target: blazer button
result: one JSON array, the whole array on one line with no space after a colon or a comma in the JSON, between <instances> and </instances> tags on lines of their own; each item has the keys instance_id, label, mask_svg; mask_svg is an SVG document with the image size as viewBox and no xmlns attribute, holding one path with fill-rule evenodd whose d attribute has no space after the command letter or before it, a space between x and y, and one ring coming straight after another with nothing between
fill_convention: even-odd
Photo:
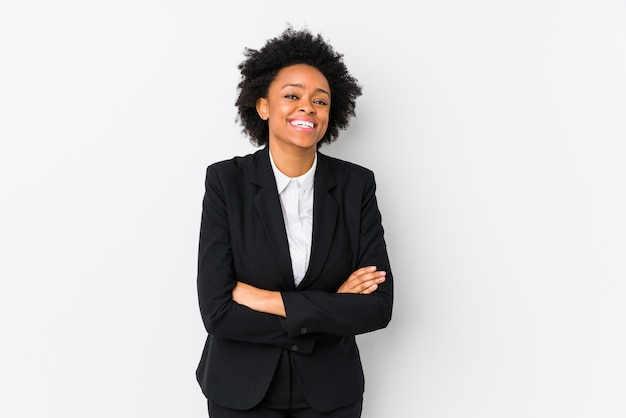
<instances>
[{"instance_id":1,"label":"blazer button","mask_svg":"<svg viewBox=\"0 0 626 418\"><path fill-rule=\"evenodd\" d=\"M298 346L294 344L294 345L291 346L291 351L297 352L298 350Z\"/></svg>"},{"instance_id":2,"label":"blazer button","mask_svg":"<svg viewBox=\"0 0 626 418\"><path fill-rule=\"evenodd\" d=\"M302 334L306 334L308 331L309 330L305 327L303 327L302 329L301 327L300 333Z\"/></svg>"}]
</instances>

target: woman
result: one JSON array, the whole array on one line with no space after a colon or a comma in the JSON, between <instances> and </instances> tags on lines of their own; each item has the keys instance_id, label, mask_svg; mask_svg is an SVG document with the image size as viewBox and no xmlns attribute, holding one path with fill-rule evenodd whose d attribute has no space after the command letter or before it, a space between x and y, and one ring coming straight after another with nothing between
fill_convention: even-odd
<instances>
[{"instance_id":1,"label":"woman","mask_svg":"<svg viewBox=\"0 0 626 418\"><path fill-rule=\"evenodd\" d=\"M342 57L319 35L289 27L278 37L268 40L261 50L246 49L246 59L240 64L241 78L237 103L242 130L262 150L208 166L200 235L197 285L201 314L208 336L196 374L213 418L248 417L360 417L365 380L354 336L386 327L391 318L393 295L392 279L375 192L374 174L368 169L327 156L317 151L322 145L334 141L355 114L355 101L362 89L348 72Z\"/></svg>"}]
</instances>

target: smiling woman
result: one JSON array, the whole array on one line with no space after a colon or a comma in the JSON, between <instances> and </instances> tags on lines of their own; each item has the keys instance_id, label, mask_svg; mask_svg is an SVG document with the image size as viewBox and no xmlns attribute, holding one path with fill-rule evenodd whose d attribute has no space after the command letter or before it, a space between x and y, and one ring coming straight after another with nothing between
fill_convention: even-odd
<instances>
[{"instance_id":1,"label":"smiling woman","mask_svg":"<svg viewBox=\"0 0 626 418\"><path fill-rule=\"evenodd\" d=\"M237 105L244 132L261 151L208 165L200 235L197 282L200 311L208 335L197 372L198 381L208 401L211 418L244 417L360 417L362 408L364 377L355 336L386 327L392 317L393 283L376 196L374 175L369 169L319 153L321 145L334 141L355 114L355 99L362 93L359 84L348 72L342 58L321 36L288 28L278 37L269 40L261 50L246 50L246 59L240 64L241 76Z\"/></svg>"}]
</instances>

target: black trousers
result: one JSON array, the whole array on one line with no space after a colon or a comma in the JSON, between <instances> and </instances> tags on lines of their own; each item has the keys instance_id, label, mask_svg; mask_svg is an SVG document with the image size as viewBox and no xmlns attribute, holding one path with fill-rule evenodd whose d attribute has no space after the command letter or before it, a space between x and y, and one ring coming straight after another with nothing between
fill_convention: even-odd
<instances>
[{"instance_id":1,"label":"black trousers","mask_svg":"<svg viewBox=\"0 0 626 418\"><path fill-rule=\"evenodd\" d=\"M310 407L306 401L291 367L290 360L291 353L285 349L282 354L275 375L264 399L259 405L248 410L239 410L229 409L208 400L209 418L360 418L362 409L362 399L344 407L328 412L319 412Z\"/></svg>"}]
</instances>

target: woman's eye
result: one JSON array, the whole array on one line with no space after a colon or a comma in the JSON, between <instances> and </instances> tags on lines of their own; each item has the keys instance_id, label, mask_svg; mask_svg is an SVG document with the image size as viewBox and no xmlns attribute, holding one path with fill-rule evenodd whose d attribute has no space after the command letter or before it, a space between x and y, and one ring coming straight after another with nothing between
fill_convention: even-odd
<instances>
[{"instance_id":1,"label":"woman's eye","mask_svg":"<svg viewBox=\"0 0 626 418\"><path fill-rule=\"evenodd\" d=\"M315 103L321 105L326 106L328 103L324 100L315 100Z\"/></svg>"},{"instance_id":2,"label":"woman's eye","mask_svg":"<svg viewBox=\"0 0 626 418\"><path fill-rule=\"evenodd\" d=\"M298 100L297 99L299 98L295 95L291 94L289 94L285 95L285 98Z\"/></svg>"}]
</instances>

